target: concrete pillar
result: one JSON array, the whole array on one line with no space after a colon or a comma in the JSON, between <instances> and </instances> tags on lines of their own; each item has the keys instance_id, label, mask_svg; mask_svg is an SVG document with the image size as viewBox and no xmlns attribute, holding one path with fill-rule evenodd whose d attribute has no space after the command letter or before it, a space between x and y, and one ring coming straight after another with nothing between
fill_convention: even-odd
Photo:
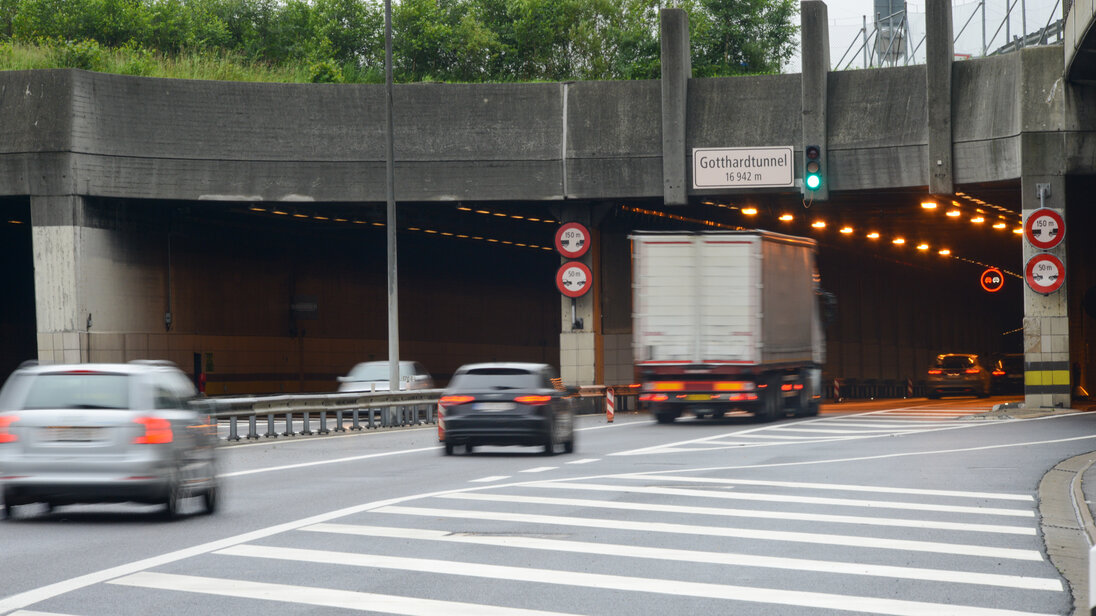
<instances>
[{"instance_id":1,"label":"concrete pillar","mask_svg":"<svg viewBox=\"0 0 1096 616\"><path fill-rule=\"evenodd\" d=\"M89 313L86 305L83 269L82 238L85 205L83 198L73 195L56 196L31 196L31 218L38 348L38 359L44 363L79 363L87 360L87 338Z\"/></svg>"},{"instance_id":2,"label":"concrete pillar","mask_svg":"<svg viewBox=\"0 0 1096 616\"><path fill-rule=\"evenodd\" d=\"M953 137L952 120L952 66L954 59L953 26L950 0L928 0L926 7L926 98L928 122L928 179L929 193L951 196L954 192L952 141Z\"/></svg>"},{"instance_id":3,"label":"concrete pillar","mask_svg":"<svg viewBox=\"0 0 1096 616\"><path fill-rule=\"evenodd\" d=\"M1066 236L1055 248L1042 250L1023 240L1023 261L1025 268L1031 258L1045 252L1053 255L1063 262L1067 282L1059 289L1047 295L1039 294L1024 282L1025 407L1071 407L1069 326L1068 309L1068 282L1071 268L1078 268L1081 264L1070 264L1066 258L1066 242L1070 241L1070 233L1065 204L1065 178L1056 162L1062 162L1063 144L1058 136L1026 133L1022 137L1022 172L1021 181L1023 218L1026 223L1031 214L1042 207L1057 210L1066 222Z\"/></svg>"},{"instance_id":4,"label":"concrete pillar","mask_svg":"<svg viewBox=\"0 0 1096 616\"><path fill-rule=\"evenodd\" d=\"M683 9L668 9L661 10L661 67L663 191L665 205L687 205L687 162L686 137L688 81L691 77L691 65L688 16Z\"/></svg>"},{"instance_id":5,"label":"concrete pillar","mask_svg":"<svg viewBox=\"0 0 1096 616\"><path fill-rule=\"evenodd\" d=\"M802 139L804 148L809 145L819 145L823 181L821 187L814 191L803 190L805 196L814 200L827 201L829 187L827 129L827 99L830 64L828 34L828 8L822 0L802 0L801 5L801 66Z\"/></svg>"}]
</instances>

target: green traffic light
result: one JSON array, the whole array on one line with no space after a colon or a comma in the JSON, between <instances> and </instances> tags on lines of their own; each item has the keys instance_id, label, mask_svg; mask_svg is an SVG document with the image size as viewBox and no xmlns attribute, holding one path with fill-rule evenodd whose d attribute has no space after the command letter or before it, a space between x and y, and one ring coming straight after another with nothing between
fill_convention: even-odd
<instances>
[{"instance_id":1,"label":"green traffic light","mask_svg":"<svg viewBox=\"0 0 1096 616\"><path fill-rule=\"evenodd\" d=\"M815 175L807 175L805 182L806 186L809 190L816 190L820 188L821 184L821 178L819 175Z\"/></svg>"}]
</instances>

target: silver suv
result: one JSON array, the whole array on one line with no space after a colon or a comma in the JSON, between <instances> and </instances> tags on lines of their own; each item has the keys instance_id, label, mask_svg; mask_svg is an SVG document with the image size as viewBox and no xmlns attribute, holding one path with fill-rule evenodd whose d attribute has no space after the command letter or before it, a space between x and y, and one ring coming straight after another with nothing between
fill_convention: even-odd
<instances>
[{"instance_id":1,"label":"silver suv","mask_svg":"<svg viewBox=\"0 0 1096 616\"><path fill-rule=\"evenodd\" d=\"M216 427L196 389L187 376L170 362L137 361L123 364L28 365L15 370L0 391L0 481L5 517L12 518L15 506L40 502L50 507L79 503L120 502L163 503L166 517L175 517L184 497L200 496L207 514L216 511L218 488L216 473Z\"/></svg>"}]
</instances>

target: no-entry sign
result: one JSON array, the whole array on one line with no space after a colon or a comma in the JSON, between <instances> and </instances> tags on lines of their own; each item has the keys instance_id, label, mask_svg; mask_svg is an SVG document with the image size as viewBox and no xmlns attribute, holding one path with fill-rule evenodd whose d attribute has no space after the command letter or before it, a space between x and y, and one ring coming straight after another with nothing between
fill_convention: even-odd
<instances>
[{"instance_id":1,"label":"no-entry sign","mask_svg":"<svg viewBox=\"0 0 1096 616\"><path fill-rule=\"evenodd\" d=\"M576 298L581 296L588 292L592 281L592 275L588 267L580 262L569 262L561 266L557 273L557 287L562 294L572 298Z\"/></svg>"},{"instance_id":2,"label":"no-entry sign","mask_svg":"<svg viewBox=\"0 0 1096 616\"><path fill-rule=\"evenodd\" d=\"M555 246L557 250L563 257L571 259L578 258L585 254L590 249L590 232L585 226L579 223L571 222L563 225L558 229L555 238Z\"/></svg>"},{"instance_id":3,"label":"no-entry sign","mask_svg":"<svg viewBox=\"0 0 1096 616\"><path fill-rule=\"evenodd\" d=\"M1063 240L1065 233L1064 221L1060 213L1055 210L1047 208L1041 208L1031 213L1026 220L1024 226L1025 237L1032 246L1045 250L1055 247Z\"/></svg>"},{"instance_id":4,"label":"no-entry sign","mask_svg":"<svg viewBox=\"0 0 1096 616\"><path fill-rule=\"evenodd\" d=\"M981 274L981 285L984 290L991 293L1000 291L1003 286L1004 278L1003 273L997 268L988 268Z\"/></svg>"},{"instance_id":5,"label":"no-entry sign","mask_svg":"<svg viewBox=\"0 0 1096 616\"><path fill-rule=\"evenodd\" d=\"M1029 260L1025 269L1025 279L1029 287L1037 293L1048 294L1058 290L1063 284L1065 280L1064 264L1052 254L1038 254Z\"/></svg>"}]
</instances>

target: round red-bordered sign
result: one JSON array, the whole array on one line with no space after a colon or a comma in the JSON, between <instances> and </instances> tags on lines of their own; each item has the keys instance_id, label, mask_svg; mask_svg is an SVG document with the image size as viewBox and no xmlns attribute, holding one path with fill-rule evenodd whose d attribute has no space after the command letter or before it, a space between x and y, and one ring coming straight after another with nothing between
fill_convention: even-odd
<instances>
[{"instance_id":1,"label":"round red-bordered sign","mask_svg":"<svg viewBox=\"0 0 1096 616\"><path fill-rule=\"evenodd\" d=\"M584 225L574 222L563 224L557 231L555 237L555 248L564 258L579 258L589 250L591 242L591 235L588 229Z\"/></svg>"},{"instance_id":2,"label":"round red-bordered sign","mask_svg":"<svg viewBox=\"0 0 1096 616\"><path fill-rule=\"evenodd\" d=\"M562 294L569 297L576 298L581 296L588 292L592 284L592 275L588 267L579 262L568 262L561 266L556 276L557 287Z\"/></svg>"},{"instance_id":3,"label":"round red-bordered sign","mask_svg":"<svg viewBox=\"0 0 1096 616\"><path fill-rule=\"evenodd\" d=\"M1037 293L1048 294L1058 290L1065 282L1065 269L1063 264L1056 256L1049 254L1038 254L1029 260L1025 269L1025 279L1029 287Z\"/></svg>"},{"instance_id":4,"label":"round red-bordered sign","mask_svg":"<svg viewBox=\"0 0 1096 616\"><path fill-rule=\"evenodd\" d=\"M1002 290L1004 279L1003 273L997 268L987 268L982 274L980 280L982 288L986 291L992 293Z\"/></svg>"},{"instance_id":5,"label":"round red-bordered sign","mask_svg":"<svg viewBox=\"0 0 1096 616\"><path fill-rule=\"evenodd\" d=\"M1065 227L1063 218L1057 211L1047 208L1041 208L1031 213L1024 222L1024 234L1030 244L1039 249L1049 249L1055 247L1063 240L1065 233Z\"/></svg>"}]
</instances>

